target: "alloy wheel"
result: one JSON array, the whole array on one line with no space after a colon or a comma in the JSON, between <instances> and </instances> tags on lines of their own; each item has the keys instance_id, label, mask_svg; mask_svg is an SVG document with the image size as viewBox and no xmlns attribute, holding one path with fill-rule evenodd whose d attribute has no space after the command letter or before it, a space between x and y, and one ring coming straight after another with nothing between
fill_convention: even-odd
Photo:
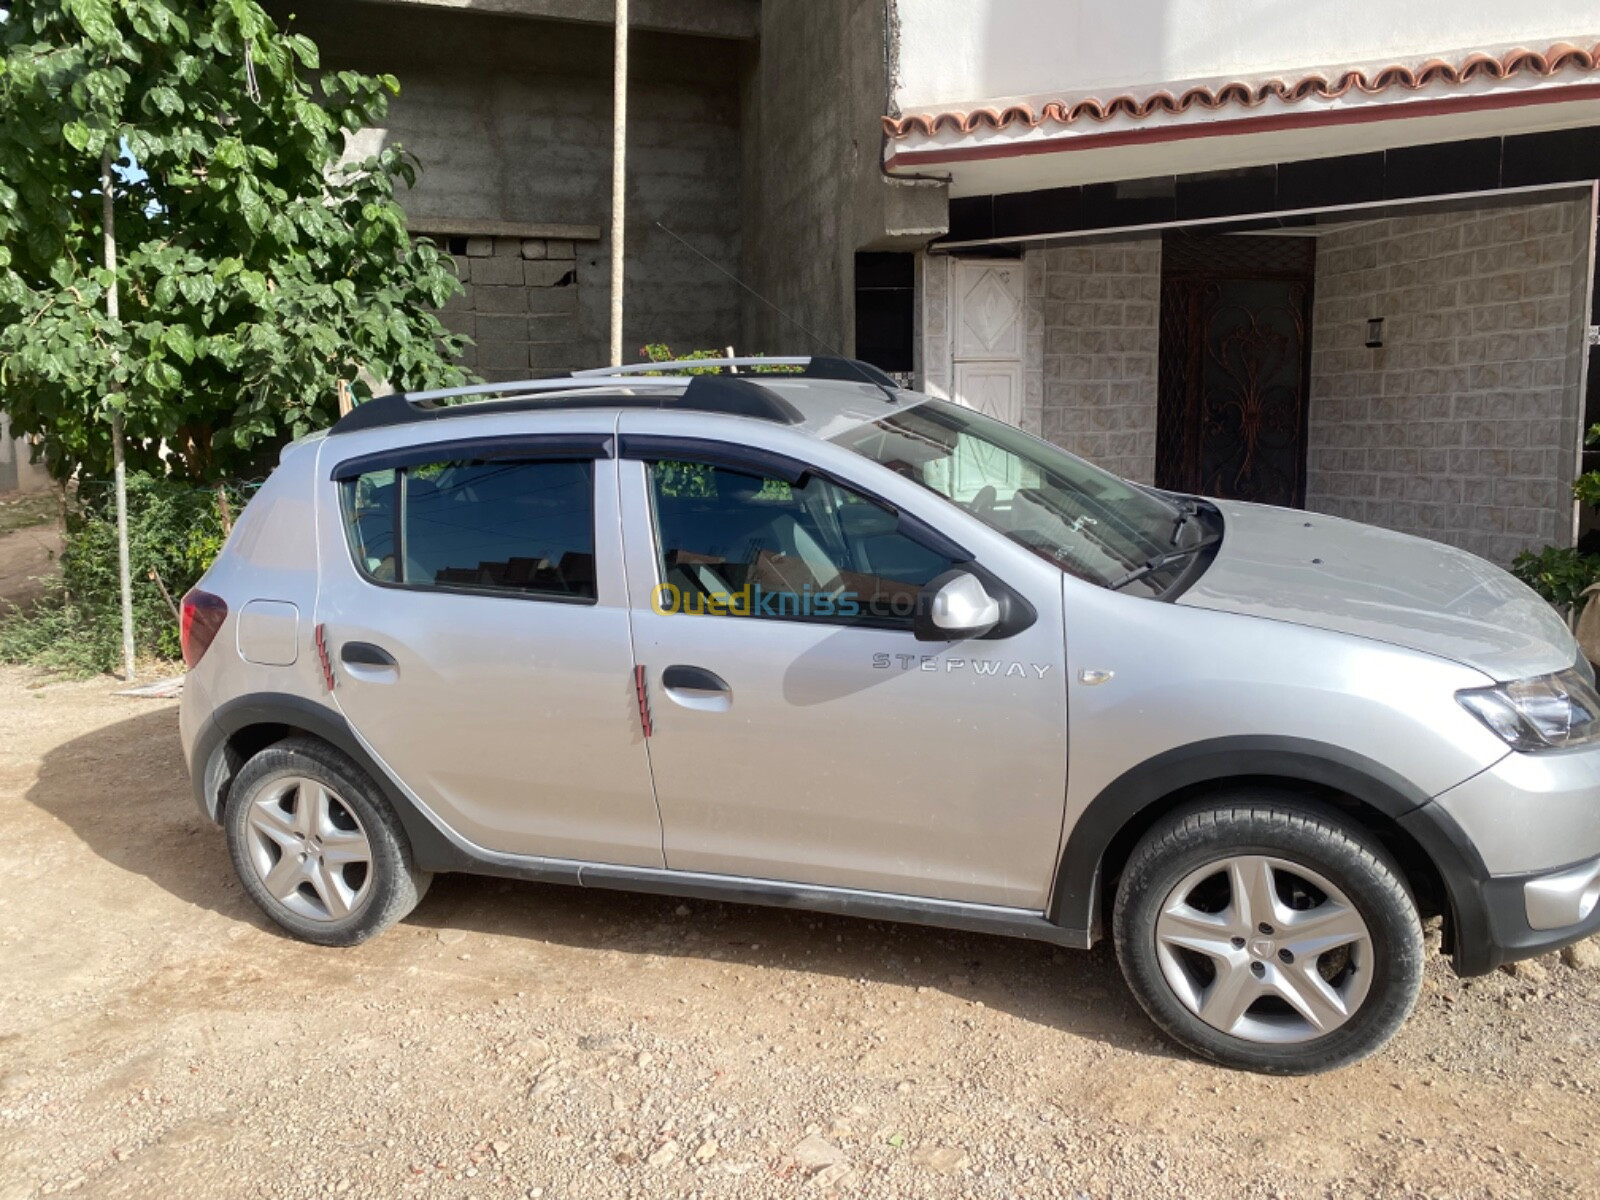
<instances>
[{"instance_id":1,"label":"alloy wheel","mask_svg":"<svg viewBox=\"0 0 1600 1200\"><path fill-rule=\"evenodd\" d=\"M313 920L331 922L346 918L361 905L371 884L373 851L367 833L351 808L338 795L316 780L298 776L276 780L252 801L246 819L248 858L268 893L291 912Z\"/></svg>"},{"instance_id":2,"label":"alloy wheel","mask_svg":"<svg viewBox=\"0 0 1600 1200\"><path fill-rule=\"evenodd\" d=\"M1286 1044L1310 1041L1330 1033L1351 1019L1364 1001L1372 982L1374 950L1367 924L1343 892L1316 871L1282 858L1243 854L1215 861L1190 873L1170 891L1162 905L1155 928L1157 956L1164 979L1183 1005L1207 1024L1227 1034L1252 1042Z\"/></svg>"}]
</instances>

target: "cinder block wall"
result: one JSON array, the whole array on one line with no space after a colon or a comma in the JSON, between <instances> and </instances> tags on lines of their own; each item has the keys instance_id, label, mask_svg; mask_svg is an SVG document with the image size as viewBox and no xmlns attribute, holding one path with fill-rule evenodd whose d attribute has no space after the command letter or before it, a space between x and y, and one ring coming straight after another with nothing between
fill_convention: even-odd
<instances>
[{"instance_id":1,"label":"cinder block wall","mask_svg":"<svg viewBox=\"0 0 1600 1200\"><path fill-rule=\"evenodd\" d=\"M464 363L489 380L526 378L529 374L602 365L608 345L597 343L582 330L578 263L575 244L571 240L476 237L451 240L460 252L453 257L465 292L451 300L440 318L449 329L476 339L463 356Z\"/></svg>"},{"instance_id":2,"label":"cinder block wall","mask_svg":"<svg viewBox=\"0 0 1600 1200\"><path fill-rule=\"evenodd\" d=\"M1310 401L1307 508L1448 542L1505 565L1523 549L1572 542L1571 498L1581 420L1582 306L1589 252L1590 204L1574 202L1389 219L1320 237L1316 270ZM1384 317L1382 350L1365 348L1368 318Z\"/></svg>"},{"instance_id":3,"label":"cinder block wall","mask_svg":"<svg viewBox=\"0 0 1600 1200\"><path fill-rule=\"evenodd\" d=\"M1042 401L1040 427L1043 437L1121 476L1140 482L1153 482L1156 452L1160 277L1160 240L1135 239L1029 252L1027 266L1029 293L1042 292ZM1030 316L1030 357L1037 344Z\"/></svg>"},{"instance_id":4,"label":"cinder block wall","mask_svg":"<svg viewBox=\"0 0 1600 1200\"><path fill-rule=\"evenodd\" d=\"M471 295L451 307L448 322L482 342L474 365L489 378L522 377L549 369L604 365L609 334L613 42L610 27L497 15L463 9L418 11L402 5L345 2L300 6L296 26L320 43L325 67L393 72L402 83L383 128L364 134L357 151L397 141L420 157L422 168L416 188L401 197L416 230L429 231L458 219L599 227L600 240L548 247L544 259L515 236L474 243L460 258ZM631 38L628 156L627 301L623 353L631 361L645 342L668 342L676 351L723 345L740 340L741 294L736 284L657 227L658 220L726 269L737 274L740 264L741 83L745 50L739 43L640 31Z\"/></svg>"}]
</instances>

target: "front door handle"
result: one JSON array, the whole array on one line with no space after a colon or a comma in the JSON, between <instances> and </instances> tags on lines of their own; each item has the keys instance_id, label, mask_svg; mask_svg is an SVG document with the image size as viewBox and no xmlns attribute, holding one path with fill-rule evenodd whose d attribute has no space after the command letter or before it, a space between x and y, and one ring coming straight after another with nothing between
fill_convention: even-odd
<instances>
[{"instance_id":1,"label":"front door handle","mask_svg":"<svg viewBox=\"0 0 1600 1200\"><path fill-rule=\"evenodd\" d=\"M662 676L662 684L664 688L696 691L719 692L730 693L729 685L717 675L703 668L686 665L673 665L664 669Z\"/></svg>"},{"instance_id":2,"label":"front door handle","mask_svg":"<svg viewBox=\"0 0 1600 1200\"><path fill-rule=\"evenodd\" d=\"M380 668L393 668L398 666L397 660L388 652L379 646L367 642L351 641L343 644L340 653L341 661L347 665Z\"/></svg>"},{"instance_id":3,"label":"front door handle","mask_svg":"<svg viewBox=\"0 0 1600 1200\"><path fill-rule=\"evenodd\" d=\"M724 680L712 672L701 667L679 664L665 668L661 677L662 688L666 695L680 706L701 711L714 712L726 711L731 706L732 690Z\"/></svg>"}]
</instances>

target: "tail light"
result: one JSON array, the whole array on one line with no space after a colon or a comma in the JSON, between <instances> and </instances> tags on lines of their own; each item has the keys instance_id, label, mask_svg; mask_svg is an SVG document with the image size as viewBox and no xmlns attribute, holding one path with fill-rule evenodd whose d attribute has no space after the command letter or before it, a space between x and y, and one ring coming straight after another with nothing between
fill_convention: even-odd
<instances>
[{"instance_id":1,"label":"tail light","mask_svg":"<svg viewBox=\"0 0 1600 1200\"><path fill-rule=\"evenodd\" d=\"M223 598L196 588L191 590L184 596L181 606L181 639L183 658L187 667L194 668L206 652L226 618L228 610Z\"/></svg>"}]
</instances>

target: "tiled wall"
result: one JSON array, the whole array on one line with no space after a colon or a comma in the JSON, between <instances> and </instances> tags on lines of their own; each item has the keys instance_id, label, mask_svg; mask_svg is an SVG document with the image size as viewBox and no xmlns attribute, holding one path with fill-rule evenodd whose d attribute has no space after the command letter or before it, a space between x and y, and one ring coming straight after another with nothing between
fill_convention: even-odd
<instances>
[{"instance_id":1,"label":"tiled wall","mask_svg":"<svg viewBox=\"0 0 1600 1200\"><path fill-rule=\"evenodd\" d=\"M1504 564L1525 548L1571 543L1571 494L1582 414L1581 380L1591 213L1587 200L1382 220L1324 236L1319 240L1314 304L1307 508L1445 541ZM1383 316L1383 349L1365 348L1368 318Z\"/></svg>"},{"instance_id":2,"label":"tiled wall","mask_svg":"<svg viewBox=\"0 0 1600 1200\"><path fill-rule=\"evenodd\" d=\"M1047 439L1119 475L1141 482L1153 482L1156 451L1160 269L1160 240L1140 239L1031 251L1027 254L1030 299L1036 284L1041 291L1041 434Z\"/></svg>"}]
</instances>

